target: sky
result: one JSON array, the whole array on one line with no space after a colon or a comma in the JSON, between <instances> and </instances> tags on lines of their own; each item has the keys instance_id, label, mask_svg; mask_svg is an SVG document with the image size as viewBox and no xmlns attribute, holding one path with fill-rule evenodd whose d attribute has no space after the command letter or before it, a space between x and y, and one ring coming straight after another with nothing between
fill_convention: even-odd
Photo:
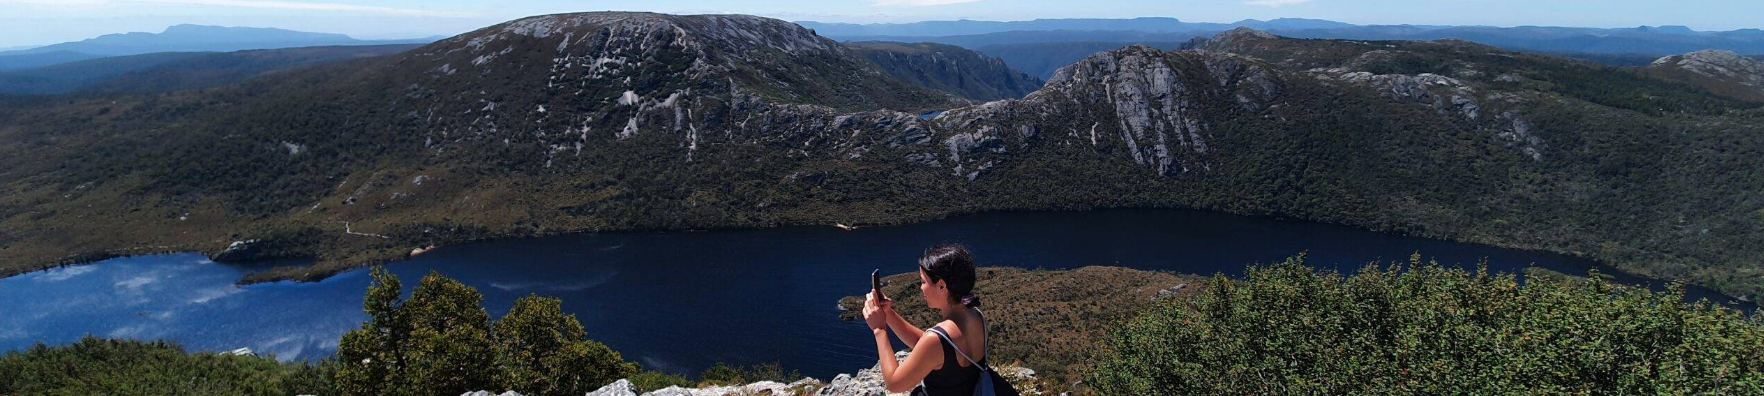
<instances>
[{"instance_id":1,"label":"sky","mask_svg":"<svg viewBox=\"0 0 1764 396\"><path fill-rule=\"evenodd\" d=\"M1446 25L1618 27L1684 25L1700 30L1727 30L1764 27L1764 1L1758 0L761 0L739 1L711 0L83 0L0 0L0 49L74 41L112 33L161 31L167 26L186 23L228 26L272 27L315 32L341 33L364 39L380 39L448 36L520 17L554 13L615 10L693 14L712 13L752 14L794 21L873 23L963 19L1008 21L1044 18L1096 18L1171 17L1193 22L1230 22L1245 19L1314 18L1361 24L1429 24Z\"/></svg>"}]
</instances>

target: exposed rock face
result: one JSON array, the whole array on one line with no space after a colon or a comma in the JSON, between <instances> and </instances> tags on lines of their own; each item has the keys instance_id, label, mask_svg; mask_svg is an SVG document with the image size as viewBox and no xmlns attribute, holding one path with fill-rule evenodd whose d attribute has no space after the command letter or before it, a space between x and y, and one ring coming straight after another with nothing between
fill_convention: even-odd
<instances>
[{"instance_id":1,"label":"exposed rock face","mask_svg":"<svg viewBox=\"0 0 1764 396\"><path fill-rule=\"evenodd\" d=\"M844 47L796 25L772 19L737 15L678 16L642 13L591 13L541 16L501 24L426 47L404 58L399 66L425 69L427 76L393 83L404 88L398 111L424 131L424 147L439 155L458 150L481 150L485 144L501 144L545 158L544 167L562 166L591 146L660 133L684 148L686 160L709 139L755 144L784 140L800 142L815 134L836 131L835 124L862 121L890 134L909 133L916 120L911 114L880 109L919 110L951 107L965 102L948 95L909 85L886 75ZM836 120L839 111L872 110Z\"/></svg>"},{"instance_id":2,"label":"exposed rock face","mask_svg":"<svg viewBox=\"0 0 1764 396\"><path fill-rule=\"evenodd\" d=\"M1538 161L1542 160L1546 142L1534 133L1538 128L1522 117L1520 112L1513 109L1519 100L1519 96L1503 93L1493 93L1486 87L1489 82L1518 83L1520 77L1504 74L1490 78L1472 66L1457 68L1451 76L1432 73L1405 74L1387 72L1393 69L1400 69L1407 56L1403 50L1372 46L1351 48L1354 44L1331 42L1325 45L1350 46L1336 51L1356 54L1348 56L1308 58L1286 62L1293 65L1322 65L1304 71L1332 85L1337 84L1367 88L1384 98L1397 102L1424 105L1442 115L1456 118L1498 138L1504 145ZM1244 49L1267 56L1283 56L1297 50L1278 47L1292 45L1288 40L1239 32L1224 39L1216 38L1206 44L1207 48L1254 45ZM1478 44L1456 41L1410 44L1457 48L1482 47Z\"/></svg>"},{"instance_id":3,"label":"exposed rock face","mask_svg":"<svg viewBox=\"0 0 1764 396\"><path fill-rule=\"evenodd\" d=\"M1041 87L1043 82L1039 79L1009 67L1001 60L968 49L950 45L926 43L868 42L846 43L853 50L896 78L925 87L956 94L968 99L984 101L1012 98L1021 98Z\"/></svg>"},{"instance_id":4,"label":"exposed rock face","mask_svg":"<svg viewBox=\"0 0 1764 396\"><path fill-rule=\"evenodd\" d=\"M946 142L958 175L983 170L992 159L983 154L1009 152L1011 146L1030 144L1045 129L1053 129L1092 145L1121 144L1129 157L1165 176L1206 169L1213 122L1229 117L1251 116L1272 106L1279 98L1283 81L1276 72L1250 59L1230 54L1196 51L1167 52L1144 46L1133 46L1121 50L1102 52L1060 70L1041 90L1020 101L1004 101L948 111L934 119L940 126L957 134Z\"/></svg>"},{"instance_id":5,"label":"exposed rock face","mask_svg":"<svg viewBox=\"0 0 1764 396\"><path fill-rule=\"evenodd\" d=\"M1655 75L1685 80L1714 92L1744 99L1764 100L1764 62L1754 58L1742 56L1728 50L1707 50L1678 55L1661 57L1646 68Z\"/></svg>"},{"instance_id":6,"label":"exposed rock face","mask_svg":"<svg viewBox=\"0 0 1764 396\"><path fill-rule=\"evenodd\" d=\"M1732 51L1724 50L1704 50L1681 55L1663 57L1652 63L1649 67L1658 67L1671 66L1709 77L1730 78L1742 84L1757 88L1764 88L1764 61L1742 56Z\"/></svg>"}]
</instances>

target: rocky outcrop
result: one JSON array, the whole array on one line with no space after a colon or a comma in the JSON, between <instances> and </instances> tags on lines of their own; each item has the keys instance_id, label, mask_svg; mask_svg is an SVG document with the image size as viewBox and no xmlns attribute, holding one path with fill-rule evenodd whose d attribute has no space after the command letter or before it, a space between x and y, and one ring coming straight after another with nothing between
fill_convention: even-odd
<instances>
[{"instance_id":1,"label":"rocky outcrop","mask_svg":"<svg viewBox=\"0 0 1764 396\"><path fill-rule=\"evenodd\" d=\"M1707 50L1660 58L1645 68L1650 74L1660 77L1684 81L1704 88L1716 93L1743 99L1764 100L1764 61L1754 58L1742 56L1734 52L1725 50Z\"/></svg>"},{"instance_id":2,"label":"rocky outcrop","mask_svg":"<svg viewBox=\"0 0 1764 396\"><path fill-rule=\"evenodd\" d=\"M1046 131L1064 132L1065 137L1080 144L1117 146L1135 162L1148 167L1162 177L1207 169L1213 123L1232 117L1251 116L1272 106L1279 98L1283 83L1278 73L1253 60L1231 54L1200 51L1167 52L1144 46L1133 46L1121 50L1102 52L1059 70L1043 89L1023 99L995 102L945 112L932 120L951 133L949 160L956 167L955 174L972 178L997 160L986 154L1010 153L1012 147L1030 144Z\"/></svg>"},{"instance_id":3,"label":"rocky outcrop","mask_svg":"<svg viewBox=\"0 0 1764 396\"><path fill-rule=\"evenodd\" d=\"M1733 51L1723 50L1706 50L1679 55L1663 57L1652 63L1649 67L1674 67L1697 74L1717 78L1732 79L1739 83L1756 88L1764 88L1764 61L1739 55Z\"/></svg>"},{"instance_id":4,"label":"rocky outcrop","mask_svg":"<svg viewBox=\"0 0 1764 396\"><path fill-rule=\"evenodd\" d=\"M582 154L622 140L661 140L678 146L679 161L692 161L707 144L775 145L811 156L861 157L873 139L897 146L924 143L925 132L912 112L955 107L969 102L889 77L853 50L796 25L774 19L736 15L683 16L642 13L584 13L525 18L446 40L408 55L399 67L423 70L422 79L397 78L405 93L396 105L409 121L420 126L423 146L437 156L474 155L486 150L511 151L528 158L543 158L542 169L573 169L582 164Z\"/></svg>"},{"instance_id":5,"label":"rocky outcrop","mask_svg":"<svg viewBox=\"0 0 1764 396\"><path fill-rule=\"evenodd\" d=\"M1423 105L1433 109L1440 114L1458 118L1496 136L1507 146L1517 150L1535 161L1541 161L1545 142L1534 134L1536 127L1527 121L1515 110L1502 111L1498 117L1487 117L1488 106L1510 107L1511 103L1491 103L1474 83L1463 79L1428 73L1414 74L1377 74L1360 69L1376 63L1367 59L1389 56L1375 51L1357 58L1349 66L1313 69L1308 72L1327 82L1337 82L1371 89L1379 95L1393 101ZM1513 99L1507 95L1492 95L1494 101Z\"/></svg>"},{"instance_id":6,"label":"rocky outcrop","mask_svg":"<svg viewBox=\"0 0 1764 396\"><path fill-rule=\"evenodd\" d=\"M762 381L744 385L720 386L707 386L695 388L686 388L675 386L649 392L638 393L636 389L629 381L622 379L590 393L586 396L747 396L752 395L853 396L873 396L900 395L905 393L887 393L878 366L852 374L840 374L830 381L824 382L811 378L804 378L787 384L773 381ZM1000 367L1000 374L1013 384L1022 395L1043 395L1041 391L1034 387L1036 379L1034 370L1017 367ZM896 359L904 359L907 355L906 351L896 352Z\"/></svg>"}]
</instances>

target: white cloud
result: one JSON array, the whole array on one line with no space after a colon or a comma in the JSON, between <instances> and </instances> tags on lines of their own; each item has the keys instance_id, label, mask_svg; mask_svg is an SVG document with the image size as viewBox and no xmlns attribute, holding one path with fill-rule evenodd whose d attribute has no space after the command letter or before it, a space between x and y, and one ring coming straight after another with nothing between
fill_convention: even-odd
<instances>
[{"instance_id":1,"label":"white cloud","mask_svg":"<svg viewBox=\"0 0 1764 396\"><path fill-rule=\"evenodd\" d=\"M978 2L986 0L877 0L873 5L880 6L936 6Z\"/></svg>"},{"instance_id":2,"label":"white cloud","mask_svg":"<svg viewBox=\"0 0 1764 396\"><path fill-rule=\"evenodd\" d=\"M191 300L192 303L203 304L213 300L228 296L241 292L243 289L233 285L229 285L218 288L209 289L198 292L195 298Z\"/></svg>"},{"instance_id":3,"label":"white cloud","mask_svg":"<svg viewBox=\"0 0 1764 396\"><path fill-rule=\"evenodd\" d=\"M42 275L36 279L40 281L57 282L66 280L77 276L95 271L97 267L90 265L77 266L67 267L59 269L47 271Z\"/></svg>"},{"instance_id":4,"label":"white cloud","mask_svg":"<svg viewBox=\"0 0 1764 396\"><path fill-rule=\"evenodd\" d=\"M132 293L139 293L142 287L153 283L158 279L151 274L134 277L129 279L114 282L114 285L119 293L125 292Z\"/></svg>"},{"instance_id":5,"label":"white cloud","mask_svg":"<svg viewBox=\"0 0 1764 396\"><path fill-rule=\"evenodd\" d=\"M1314 0L1251 0L1249 1L1245 1L1243 4L1255 6L1278 7L1288 5L1302 4L1310 2Z\"/></svg>"},{"instance_id":6,"label":"white cloud","mask_svg":"<svg viewBox=\"0 0 1764 396\"><path fill-rule=\"evenodd\" d=\"M143 335L145 335L149 329L144 325L136 325L134 326L125 326L117 328L106 334L106 337L116 339L144 339Z\"/></svg>"},{"instance_id":7,"label":"white cloud","mask_svg":"<svg viewBox=\"0 0 1764 396\"><path fill-rule=\"evenodd\" d=\"M9 4L21 4L55 6L99 6L131 3L144 4L264 9L292 11L311 11L425 17L469 17L475 15L466 13L335 3L253 0L0 0L0 5Z\"/></svg>"}]
</instances>

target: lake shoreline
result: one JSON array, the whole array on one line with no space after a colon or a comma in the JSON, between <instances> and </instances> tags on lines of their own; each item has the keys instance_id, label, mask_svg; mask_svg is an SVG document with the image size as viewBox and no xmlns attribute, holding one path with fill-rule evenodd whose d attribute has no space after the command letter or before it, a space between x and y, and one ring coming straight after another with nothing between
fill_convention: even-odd
<instances>
[{"instance_id":1,"label":"lake shoreline","mask_svg":"<svg viewBox=\"0 0 1764 396\"><path fill-rule=\"evenodd\" d=\"M1344 223L1320 221L1281 214L1240 213L1236 211L1155 205L1141 206L954 211L938 216L899 219L895 221L833 222L784 222L767 225L737 225L703 228L641 227L567 230L554 232L504 233L481 238L465 239L412 247L426 248L430 251L491 242L536 238L676 232L707 232L761 230L796 227L836 226L842 224L865 228L904 226L971 216L994 214L1089 212L1135 210L1164 210L1193 211L1280 221L1293 221L1347 227L1391 236L1421 238L1445 242L1473 244L1497 248L1563 255L1593 261L1628 275L1664 282L1672 281L1618 266L1579 251L1558 250L1527 244L1477 238L1456 238L1428 233L1416 233ZM342 265L325 265L325 259L308 256L270 256L257 259L232 261L214 260L229 264L249 264L293 259L312 262L305 266L279 266L247 274L236 283L241 286L277 282L317 282L345 272L410 260L411 256L406 253L401 255L383 255L365 261ZM148 249L152 247L135 247L104 250L69 256L69 260L34 269L15 272L0 272L0 279L31 273L73 266L86 265L109 259L164 254L189 253L201 254L212 259L221 253L192 249L155 250L144 254L115 253Z\"/></svg>"},{"instance_id":2,"label":"lake shoreline","mask_svg":"<svg viewBox=\"0 0 1764 396\"><path fill-rule=\"evenodd\" d=\"M1192 291L1197 279L1219 273L1237 279L1249 265L1274 263L1304 252L1317 269L1351 274L1371 263L1407 262L1417 250L1427 260L1469 270L1485 260L1491 271L1518 274L1532 265L1580 276L1594 268L1618 281L1660 288L1661 282L1625 276L1595 262L1563 255L1391 235L1320 223L1189 210L1130 210L991 213L892 227L863 227L851 232L828 225L742 230L619 232L486 241L451 246L383 267L406 280L438 272L484 292L483 304L494 316L509 308L515 299L535 294L563 300L566 312L577 314L591 336L649 366L676 373L695 373L718 361L741 365L781 363L820 377L872 362L874 350L851 342L865 335L861 324L841 321L832 301L865 291L870 271L910 272L921 250L937 243L958 242L968 244L985 270L1047 287L1010 287L988 292L988 307L1003 309L1006 301L1033 301L1023 317L1071 316L1059 295L1081 294L1081 300L1123 298L1141 300L1185 282ZM338 336L362 323L362 293L369 280L364 271L345 272L318 282L280 282L238 286L237 279L277 263L245 265L214 262L197 253L121 259L0 280L0 298L16 302L0 308L0 316L17 315L20 320L0 324L0 344L22 349L29 342L60 343L88 334L117 338L174 340L199 350L228 350L243 347L289 359L329 357ZM1186 277L1143 289L1128 285L1151 280L1149 272ZM1099 271L1121 274L1088 278L1069 274ZM1038 370L1061 371L1051 365L1030 364ZM1710 296L1692 287L1686 297ZM1055 345L1051 342L1025 341L1025 345ZM754 356L755 347L773 352Z\"/></svg>"}]
</instances>

